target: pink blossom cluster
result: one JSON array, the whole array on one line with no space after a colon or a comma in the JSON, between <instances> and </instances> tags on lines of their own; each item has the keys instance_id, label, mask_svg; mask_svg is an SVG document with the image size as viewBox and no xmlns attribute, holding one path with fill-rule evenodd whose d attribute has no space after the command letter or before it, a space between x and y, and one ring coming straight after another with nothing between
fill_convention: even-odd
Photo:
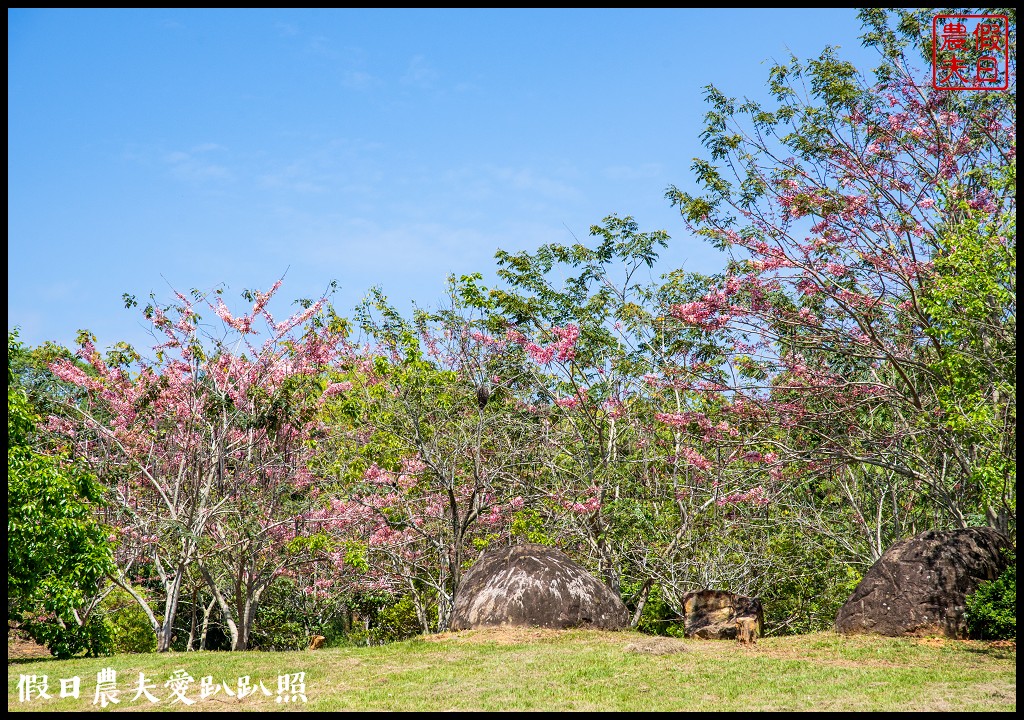
<instances>
[{"instance_id":1,"label":"pink blossom cluster","mask_svg":"<svg viewBox=\"0 0 1024 720\"><path fill-rule=\"evenodd\" d=\"M61 380L89 390L99 391L105 387L102 381L88 375L70 361L65 359L60 359L50 365L51 371Z\"/></svg>"},{"instance_id":2,"label":"pink blossom cluster","mask_svg":"<svg viewBox=\"0 0 1024 720\"><path fill-rule=\"evenodd\" d=\"M566 500L562 502L562 506L569 511L578 514L588 514L596 511L601 508L601 503L598 497L598 490L595 486L589 489L590 495L583 502L571 501Z\"/></svg>"},{"instance_id":3,"label":"pink blossom cluster","mask_svg":"<svg viewBox=\"0 0 1024 720\"><path fill-rule=\"evenodd\" d=\"M547 365L556 360L560 362L571 362L576 356L575 346L581 333L577 325L569 324L564 327L553 326L550 331L557 339L546 347L529 341L525 334L511 328L505 332L507 340L523 347L534 361L541 365Z\"/></svg>"},{"instance_id":4,"label":"pink blossom cluster","mask_svg":"<svg viewBox=\"0 0 1024 720\"><path fill-rule=\"evenodd\" d=\"M496 504L490 507L488 513L480 516L479 521L485 526L492 527L500 525L504 523L505 519L500 505Z\"/></svg>"},{"instance_id":5,"label":"pink blossom cluster","mask_svg":"<svg viewBox=\"0 0 1024 720\"><path fill-rule=\"evenodd\" d=\"M479 331L470 331L469 336L471 339L487 347L492 347L499 350L505 347L506 341L500 340Z\"/></svg>"},{"instance_id":6,"label":"pink blossom cluster","mask_svg":"<svg viewBox=\"0 0 1024 720\"><path fill-rule=\"evenodd\" d=\"M765 490L762 486L758 486L746 492L734 492L724 496L715 501L718 506L734 505L740 503L746 502L761 506L767 505L770 501Z\"/></svg>"},{"instance_id":7,"label":"pink blossom cluster","mask_svg":"<svg viewBox=\"0 0 1024 720\"><path fill-rule=\"evenodd\" d=\"M418 474L423 472L427 467L426 462L425 464L419 455L413 455L402 458L402 472L410 474Z\"/></svg>"},{"instance_id":8,"label":"pink blossom cluster","mask_svg":"<svg viewBox=\"0 0 1024 720\"><path fill-rule=\"evenodd\" d=\"M48 432L67 436L73 439L77 434L76 425L67 419L58 417L53 415L48 415L45 428Z\"/></svg>"},{"instance_id":9,"label":"pink blossom cluster","mask_svg":"<svg viewBox=\"0 0 1024 720\"><path fill-rule=\"evenodd\" d=\"M688 463L700 471L707 472L712 469L712 465L710 461L693 448L683 447L681 453Z\"/></svg>"},{"instance_id":10,"label":"pink blossom cluster","mask_svg":"<svg viewBox=\"0 0 1024 720\"><path fill-rule=\"evenodd\" d=\"M320 401L322 402L328 398L333 397L351 390L353 386L352 382L348 381L330 383L321 396Z\"/></svg>"},{"instance_id":11,"label":"pink blossom cluster","mask_svg":"<svg viewBox=\"0 0 1024 720\"><path fill-rule=\"evenodd\" d=\"M711 331L725 327L731 318L728 310L731 306L724 290L719 289L709 292L700 300L694 302L670 305L669 314L687 324L703 330Z\"/></svg>"},{"instance_id":12,"label":"pink blossom cluster","mask_svg":"<svg viewBox=\"0 0 1024 720\"><path fill-rule=\"evenodd\" d=\"M432 357L437 358L442 355L442 351L438 344L436 339L431 334L428 330L425 329L420 332L420 336L426 346L428 354Z\"/></svg>"},{"instance_id":13,"label":"pink blossom cluster","mask_svg":"<svg viewBox=\"0 0 1024 720\"><path fill-rule=\"evenodd\" d=\"M394 484L395 479L393 474L388 471L381 468L374 462L363 474L363 481L379 485L390 485Z\"/></svg>"},{"instance_id":14,"label":"pink blossom cluster","mask_svg":"<svg viewBox=\"0 0 1024 720\"><path fill-rule=\"evenodd\" d=\"M234 317L221 298L218 297L215 308L215 314L219 317L230 327L243 334L248 334L252 332L252 316L244 316L237 318Z\"/></svg>"},{"instance_id":15,"label":"pink blossom cluster","mask_svg":"<svg viewBox=\"0 0 1024 720\"><path fill-rule=\"evenodd\" d=\"M608 417L612 419L616 419L624 415L625 411L625 407L621 400L617 398L610 398L602 403L601 407Z\"/></svg>"},{"instance_id":16,"label":"pink blossom cluster","mask_svg":"<svg viewBox=\"0 0 1024 720\"><path fill-rule=\"evenodd\" d=\"M531 342L526 344L525 348L532 359L539 364L544 365L550 364L554 359L556 351L552 345L546 348Z\"/></svg>"}]
</instances>

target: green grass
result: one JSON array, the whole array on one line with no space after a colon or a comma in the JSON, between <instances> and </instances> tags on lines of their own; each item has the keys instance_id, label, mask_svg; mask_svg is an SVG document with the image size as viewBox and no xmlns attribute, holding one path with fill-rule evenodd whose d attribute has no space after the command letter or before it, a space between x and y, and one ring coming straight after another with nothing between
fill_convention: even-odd
<instances>
[{"instance_id":1,"label":"green grass","mask_svg":"<svg viewBox=\"0 0 1024 720\"><path fill-rule=\"evenodd\" d=\"M318 711L355 710L410 711L480 710L633 711L678 710L705 711L1014 711L1016 706L1015 648L979 642L901 639L820 633L795 637L761 639L752 648L725 641L675 640L626 632L514 630L446 634L383 646L280 653L173 653L59 661L53 659L9 660L8 710L92 710L97 673L105 667L116 669L122 702L106 709L267 710L288 708ZM242 699L226 697L224 691L199 701L199 678L208 675L233 687L244 674L264 683L271 697L258 693ZM279 674L305 672L306 704L275 704ZM196 679L185 695L198 701L190 707L167 704L172 694L163 684L179 668ZM50 698L19 702L18 683L21 675L47 675ZM159 705L131 700L141 671L155 684ZM81 677L81 699L59 698L60 678Z\"/></svg>"}]
</instances>

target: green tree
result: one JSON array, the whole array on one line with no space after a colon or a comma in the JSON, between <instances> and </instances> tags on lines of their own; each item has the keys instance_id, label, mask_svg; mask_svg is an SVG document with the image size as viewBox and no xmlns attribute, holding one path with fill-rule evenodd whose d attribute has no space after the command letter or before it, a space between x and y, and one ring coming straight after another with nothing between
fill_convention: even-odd
<instances>
[{"instance_id":1,"label":"green tree","mask_svg":"<svg viewBox=\"0 0 1024 720\"><path fill-rule=\"evenodd\" d=\"M937 386L942 428L970 449L970 459L959 460L971 485L980 489L980 504L990 525L1008 533L1010 520L1015 517L1015 323L1016 307L1015 284L1015 215L1011 210L993 214L975 207L951 190L946 200L951 218L940 238L940 246L934 258L933 275L921 293L921 304L929 319L928 336L945 349L931 363L931 369L943 379ZM1015 165L1006 165L993 173L996 186L1013 193L1015 187Z\"/></svg>"},{"instance_id":2,"label":"green tree","mask_svg":"<svg viewBox=\"0 0 1024 720\"><path fill-rule=\"evenodd\" d=\"M93 477L67 455L40 452L35 443L39 419L30 406L27 394L18 384L12 366L22 358L24 350L15 331L9 333L8 436L8 617L21 621L36 638L44 641L56 656L73 655L84 649L95 655L104 649L102 622L90 616L96 605L97 592L107 573L112 570L112 554L105 530L96 519L95 512L102 500L102 490Z\"/></svg>"}]
</instances>

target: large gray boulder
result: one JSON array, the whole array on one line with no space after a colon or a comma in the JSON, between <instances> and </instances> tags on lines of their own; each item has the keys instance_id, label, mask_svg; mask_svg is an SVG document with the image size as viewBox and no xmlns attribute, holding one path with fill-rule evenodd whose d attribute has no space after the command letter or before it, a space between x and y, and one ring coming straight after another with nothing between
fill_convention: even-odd
<instances>
[{"instance_id":1,"label":"large gray boulder","mask_svg":"<svg viewBox=\"0 0 1024 720\"><path fill-rule=\"evenodd\" d=\"M837 615L836 630L844 634L871 633L889 636L942 636L961 638L967 636L964 615L966 597L984 581L996 579L1006 567L1006 558L1000 549L1012 547L1009 538L994 529L977 527L950 531L928 531L893 545L872 566Z\"/></svg>"},{"instance_id":2,"label":"large gray boulder","mask_svg":"<svg viewBox=\"0 0 1024 720\"><path fill-rule=\"evenodd\" d=\"M616 630L624 628L628 621L628 610L618 595L558 549L537 544L523 544L485 552L467 572L455 593L451 630L462 630L500 626L519 626L563 629L585 627Z\"/></svg>"}]
</instances>

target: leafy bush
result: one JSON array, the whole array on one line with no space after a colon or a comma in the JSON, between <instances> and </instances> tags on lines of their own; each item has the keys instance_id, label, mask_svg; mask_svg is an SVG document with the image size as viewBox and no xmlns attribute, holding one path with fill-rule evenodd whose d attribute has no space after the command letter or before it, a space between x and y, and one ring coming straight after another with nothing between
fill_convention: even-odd
<instances>
[{"instance_id":1,"label":"leafy bush","mask_svg":"<svg viewBox=\"0 0 1024 720\"><path fill-rule=\"evenodd\" d=\"M111 639L113 653L148 653L155 652L157 647L156 636L148 617L132 596L125 590L117 588L106 597L101 606Z\"/></svg>"},{"instance_id":2,"label":"leafy bush","mask_svg":"<svg viewBox=\"0 0 1024 720\"><path fill-rule=\"evenodd\" d=\"M833 627L838 611L854 591L863 576L853 564L854 559L845 553L839 544L832 539L815 534L790 523L781 523L774 528L765 555L771 561L759 578L755 590L764 607L764 632L766 636L794 635L824 631Z\"/></svg>"},{"instance_id":3,"label":"leafy bush","mask_svg":"<svg viewBox=\"0 0 1024 720\"><path fill-rule=\"evenodd\" d=\"M302 593L296 582L290 578L278 578L267 590L260 602L249 640L249 648L266 651L292 651L307 648L312 635L322 634L331 639L331 633L325 629L335 608L315 608L309 605L310 599Z\"/></svg>"},{"instance_id":4,"label":"leafy bush","mask_svg":"<svg viewBox=\"0 0 1024 720\"><path fill-rule=\"evenodd\" d=\"M981 583L977 590L967 597L965 617L970 637L975 639L994 640L1016 638L1016 570L1015 557L1011 555L1010 564L996 580Z\"/></svg>"},{"instance_id":5,"label":"leafy bush","mask_svg":"<svg viewBox=\"0 0 1024 720\"><path fill-rule=\"evenodd\" d=\"M421 630L416 612L415 605L411 596L406 595L397 599L397 601L381 608L376 617L376 624L370 628L372 639L381 644L402 640L419 635Z\"/></svg>"},{"instance_id":6,"label":"leafy bush","mask_svg":"<svg viewBox=\"0 0 1024 720\"><path fill-rule=\"evenodd\" d=\"M381 645L414 637L422 632L413 598L409 595L396 596L386 592L369 592L360 594L350 599L349 606L354 613L354 618L362 618L356 622L352 622L341 644L352 645Z\"/></svg>"},{"instance_id":7,"label":"leafy bush","mask_svg":"<svg viewBox=\"0 0 1024 720\"><path fill-rule=\"evenodd\" d=\"M82 655L93 657L113 654L113 644L109 625L99 613L90 617L83 626L71 622L63 623L51 614L40 617L35 617L27 612L21 623L21 627L35 641L46 646L55 658L64 659Z\"/></svg>"},{"instance_id":8,"label":"leafy bush","mask_svg":"<svg viewBox=\"0 0 1024 720\"><path fill-rule=\"evenodd\" d=\"M670 606L662 597L660 586L654 585L651 589L636 627L637 631L648 634L684 638L684 620ZM622 588L622 594L627 597L634 595L637 588L625 583ZM635 603L631 602L627 604L631 618L636 609Z\"/></svg>"},{"instance_id":9,"label":"leafy bush","mask_svg":"<svg viewBox=\"0 0 1024 720\"><path fill-rule=\"evenodd\" d=\"M551 546L556 544L552 537L546 533L543 518L536 510L524 509L513 514L510 529L511 536L522 538L528 542Z\"/></svg>"}]
</instances>

